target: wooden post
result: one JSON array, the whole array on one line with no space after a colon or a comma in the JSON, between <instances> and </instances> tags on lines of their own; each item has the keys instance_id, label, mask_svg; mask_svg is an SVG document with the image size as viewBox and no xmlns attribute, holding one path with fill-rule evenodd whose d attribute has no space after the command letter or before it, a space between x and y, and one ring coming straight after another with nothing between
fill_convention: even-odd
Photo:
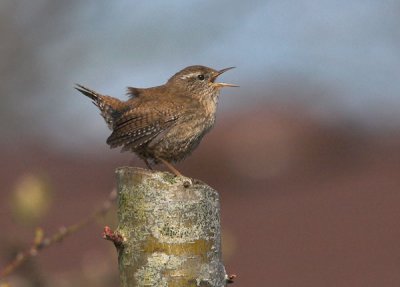
<instances>
[{"instance_id":1,"label":"wooden post","mask_svg":"<svg viewBox=\"0 0 400 287\"><path fill-rule=\"evenodd\" d=\"M148 286L182 287L199 286L221 287L226 285L229 280L221 260L221 238L219 197L217 192L202 182L184 177L176 177L170 173L153 171L137 168L123 167L117 169L118 209L119 226L115 233L123 239L122 245L117 247L121 285L125 287Z\"/></svg>"}]
</instances>

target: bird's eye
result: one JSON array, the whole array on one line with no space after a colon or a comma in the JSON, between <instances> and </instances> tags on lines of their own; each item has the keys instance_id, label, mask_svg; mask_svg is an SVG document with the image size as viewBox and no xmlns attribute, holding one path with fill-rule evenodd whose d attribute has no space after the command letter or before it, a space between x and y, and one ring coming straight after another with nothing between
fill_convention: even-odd
<instances>
[{"instance_id":1,"label":"bird's eye","mask_svg":"<svg viewBox=\"0 0 400 287\"><path fill-rule=\"evenodd\" d=\"M204 80L205 78L203 74L201 74L196 77L200 80Z\"/></svg>"}]
</instances>

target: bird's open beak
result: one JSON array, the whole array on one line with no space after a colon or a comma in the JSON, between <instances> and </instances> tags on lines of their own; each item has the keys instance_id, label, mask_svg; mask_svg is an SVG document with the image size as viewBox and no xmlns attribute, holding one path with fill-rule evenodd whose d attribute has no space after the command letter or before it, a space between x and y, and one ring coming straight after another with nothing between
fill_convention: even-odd
<instances>
[{"instance_id":1,"label":"bird's open beak","mask_svg":"<svg viewBox=\"0 0 400 287\"><path fill-rule=\"evenodd\" d=\"M215 81L217 77L225 72L234 68L236 67L227 67L229 68L225 68L218 71L217 72L213 77L212 80L214 86L219 87L239 87L238 85L226 83L220 82L215 83L214 81Z\"/></svg>"}]
</instances>

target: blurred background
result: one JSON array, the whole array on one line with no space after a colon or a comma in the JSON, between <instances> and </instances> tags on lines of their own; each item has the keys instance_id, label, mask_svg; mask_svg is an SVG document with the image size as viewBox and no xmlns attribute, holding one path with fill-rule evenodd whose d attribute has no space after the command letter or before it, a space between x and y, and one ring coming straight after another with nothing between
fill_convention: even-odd
<instances>
[{"instance_id":1,"label":"blurred background","mask_svg":"<svg viewBox=\"0 0 400 287\"><path fill-rule=\"evenodd\" d=\"M102 204L115 184L114 168L126 165L143 166L142 162L131 154L109 149L105 142L109 132L97 109L89 100L73 89L75 83L80 83L100 92L125 99L126 86L147 87L162 84L177 71L188 65L199 64L219 69L233 65L238 68L223 75L223 81L239 84L240 88L222 90L216 125L192 156L177 166L185 175L201 179L219 191L221 196L224 258L227 271L238 275L235 286L400 286L400 213L400 165L400 2L387 0L375 1L370 0L170 1L93 1L0 1L0 160L0 224L2 231L0 242L0 267L32 243L36 226L41 226L48 235L56 231L59 227L77 222ZM111 243L103 240L101 234L104 224L116 228L116 217L114 209L103 219L61 243L53 246L31 260L8 279L11 286L118 286L118 278L116 253Z\"/></svg>"}]
</instances>

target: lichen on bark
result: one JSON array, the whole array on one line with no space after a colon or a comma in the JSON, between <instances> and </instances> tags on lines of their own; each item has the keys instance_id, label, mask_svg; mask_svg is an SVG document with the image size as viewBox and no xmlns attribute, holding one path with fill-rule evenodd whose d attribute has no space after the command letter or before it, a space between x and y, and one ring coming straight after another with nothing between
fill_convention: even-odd
<instances>
[{"instance_id":1,"label":"lichen on bark","mask_svg":"<svg viewBox=\"0 0 400 287\"><path fill-rule=\"evenodd\" d=\"M202 182L184 177L176 177L166 172L151 171L138 168L125 167L117 169L118 191L118 213L119 225L117 231L124 239L123 247L118 249L121 286L170 286L174 287L207 286L226 286L226 272L221 260L220 206L218 193L206 184Z\"/></svg>"}]
</instances>

